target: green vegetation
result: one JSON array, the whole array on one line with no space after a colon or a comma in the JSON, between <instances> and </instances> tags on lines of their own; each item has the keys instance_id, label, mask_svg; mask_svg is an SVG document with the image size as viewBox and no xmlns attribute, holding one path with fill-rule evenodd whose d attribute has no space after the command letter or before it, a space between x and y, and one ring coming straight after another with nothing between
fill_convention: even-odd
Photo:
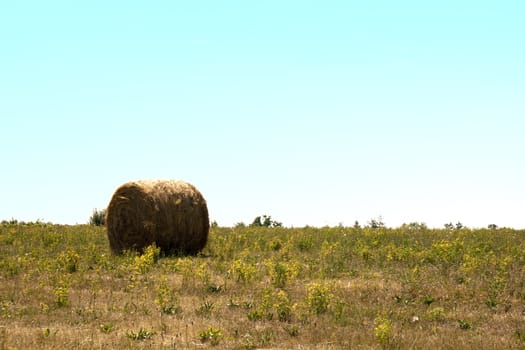
<instances>
[{"instance_id":1,"label":"green vegetation","mask_svg":"<svg viewBox=\"0 0 525 350\"><path fill-rule=\"evenodd\" d=\"M101 226L105 225L106 210L105 209L101 210L94 209L92 215L90 216L89 223L90 225Z\"/></svg>"},{"instance_id":2,"label":"green vegetation","mask_svg":"<svg viewBox=\"0 0 525 350\"><path fill-rule=\"evenodd\" d=\"M271 216L265 215L261 216L257 216L254 220L250 226L255 227L281 227L283 223L272 220Z\"/></svg>"},{"instance_id":3,"label":"green vegetation","mask_svg":"<svg viewBox=\"0 0 525 350\"><path fill-rule=\"evenodd\" d=\"M43 223L20 223L14 220L0 224L0 349L108 348L117 349L137 348L142 349L204 348L239 349L274 348L298 349L303 348L344 349L350 348L405 349L436 348L525 349L523 314L525 306L525 232L495 227L471 230L458 223L439 230L428 229L425 224L413 223L394 229L385 227L379 218L365 227L284 228L280 226L239 225L234 228L212 227L206 249L196 257L162 257L157 246L148 247L141 255L131 251L119 256L111 255L104 227L94 225L62 226Z\"/></svg>"}]
</instances>

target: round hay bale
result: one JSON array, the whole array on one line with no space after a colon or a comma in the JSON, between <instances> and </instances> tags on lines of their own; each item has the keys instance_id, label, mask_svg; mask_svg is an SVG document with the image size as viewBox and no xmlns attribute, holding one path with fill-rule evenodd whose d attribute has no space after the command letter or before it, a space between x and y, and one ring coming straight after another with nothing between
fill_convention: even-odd
<instances>
[{"instance_id":1,"label":"round hay bale","mask_svg":"<svg viewBox=\"0 0 525 350\"><path fill-rule=\"evenodd\" d=\"M206 246L209 230L209 219L207 205L201 193L192 185L183 181L165 180L143 180L126 183L119 187L113 195L106 212L106 223L108 238L112 252L119 254L126 250L134 249L140 251L144 248L154 243L159 247L164 254L196 254Z\"/></svg>"}]
</instances>

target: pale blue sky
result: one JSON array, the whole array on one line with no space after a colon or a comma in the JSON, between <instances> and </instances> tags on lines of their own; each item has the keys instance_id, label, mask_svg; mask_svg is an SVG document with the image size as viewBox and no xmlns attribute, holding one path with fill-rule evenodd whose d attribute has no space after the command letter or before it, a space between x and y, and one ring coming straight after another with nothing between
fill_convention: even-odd
<instances>
[{"instance_id":1,"label":"pale blue sky","mask_svg":"<svg viewBox=\"0 0 525 350\"><path fill-rule=\"evenodd\" d=\"M389 227L416 220L438 228L450 221L481 228L491 223L525 229L525 63L525 2L517 1L338 1L56 1L6 1L0 4L0 153L3 166L0 173L0 220L12 218L74 224L87 222L93 208L105 208L115 188L126 181L147 178L176 178L194 183L207 199L211 219L222 225L251 222L256 215L268 214L288 226L353 224L355 219L363 223L381 214Z\"/></svg>"}]
</instances>

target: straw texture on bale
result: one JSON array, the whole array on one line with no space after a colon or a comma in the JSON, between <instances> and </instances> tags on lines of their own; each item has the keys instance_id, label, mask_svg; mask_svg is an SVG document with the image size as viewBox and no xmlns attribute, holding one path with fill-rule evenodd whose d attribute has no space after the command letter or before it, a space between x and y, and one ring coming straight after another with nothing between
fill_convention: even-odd
<instances>
[{"instance_id":1,"label":"straw texture on bale","mask_svg":"<svg viewBox=\"0 0 525 350\"><path fill-rule=\"evenodd\" d=\"M209 230L209 219L207 205L201 193L192 185L186 182L170 180L143 180L122 184L113 195L106 212L106 221L107 231L110 247L113 253L120 254L125 250L134 249L140 251L144 248L154 243L159 247L164 254L195 254L204 248L207 242Z\"/></svg>"}]
</instances>

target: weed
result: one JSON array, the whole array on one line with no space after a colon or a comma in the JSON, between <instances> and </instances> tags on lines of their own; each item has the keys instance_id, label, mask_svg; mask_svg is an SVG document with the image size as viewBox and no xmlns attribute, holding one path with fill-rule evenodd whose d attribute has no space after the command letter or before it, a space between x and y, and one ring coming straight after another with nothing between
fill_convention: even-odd
<instances>
[{"instance_id":1,"label":"weed","mask_svg":"<svg viewBox=\"0 0 525 350\"><path fill-rule=\"evenodd\" d=\"M293 337L295 337L299 336L299 328L296 326L289 326L284 328L289 335Z\"/></svg>"},{"instance_id":2,"label":"weed","mask_svg":"<svg viewBox=\"0 0 525 350\"><path fill-rule=\"evenodd\" d=\"M205 288L208 293L212 293L214 294L221 293L223 291L223 287L222 285L210 284Z\"/></svg>"},{"instance_id":3,"label":"weed","mask_svg":"<svg viewBox=\"0 0 525 350\"><path fill-rule=\"evenodd\" d=\"M472 328L472 326L470 322L466 320L460 320L462 319L458 320L458 325L460 329L467 330Z\"/></svg>"},{"instance_id":4,"label":"weed","mask_svg":"<svg viewBox=\"0 0 525 350\"><path fill-rule=\"evenodd\" d=\"M424 305L430 306L434 301L435 303L435 298L434 298L430 296L426 295L422 297L422 301Z\"/></svg>"},{"instance_id":5,"label":"weed","mask_svg":"<svg viewBox=\"0 0 525 350\"><path fill-rule=\"evenodd\" d=\"M322 244L319 258L320 264L320 269L321 277L336 277L338 273L342 270L344 261L345 261L344 257L342 256L339 242L331 243L325 240Z\"/></svg>"},{"instance_id":6,"label":"weed","mask_svg":"<svg viewBox=\"0 0 525 350\"><path fill-rule=\"evenodd\" d=\"M445 311L443 307L432 307L434 308L429 308L426 313L429 319L435 321L443 321L445 317Z\"/></svg>"},{"instance_id":7,"label":"weed","mask_svg":"<svg viewBox=\"0 0 525 350\"><path fill-rule=\"evenodd\" d=\"M496 297L492 295L489 295L488 299L485 302L485 303L488 307L493 309L497 307L498 303Z\"/></svg>"},{"instance_id":8,"label":"weed","mask_svg":"<svg viewBox=\"0 0 525 350\"><path fill-rule=\"evenodd\" d=\"M200 339L202 343L209 341L212 346L217 346L220 342L223 337L222 331L218 328L214 328L210 326L206 329L199 332L199 335L198 333Z\"/></svg>"},{"instance_id":9,"label":"weed","mask_svg":"<svg viewBox=\"0 0 525 350\"><path fill-rule=\"evenodd\" d=\"M310 251L313 247L314 245L313 240L311 236L306 236L306 235L302 237L297 241L297 246L300 251L302 252L306 252Z\"/></svg>"},{"instance_id":10,"label":"weed","mask_svg":"<svg viewBox=\"0 0 525 350\"><path fill-rule=\"evenodd\" d=\"M103 333L108 334L112 332L114 328L115 327L111 324L101 324L99 328L99 330Z\"/></svg>"},{"instance_id":11,"label":"weed","mask_svg":"<svg viewBox=\"0 0 525 350\"><path fill-rule=\"evenodd\" d=\"M64 268L66 272L71 273L73 273L77 271L80 258L80 256L76 251L72 250L67 250L67 251L59 254L57 258L58 265Z\"/></svg>"},{"instance_id":12,"label":"weed","mask_svg":"<svg viewBox=\"0 0 525 350\"><path fill-rule=\"evenodd\" d=\"M392 323L390 319L380 316L382 317L377 317L374 321L374 333L376 339L382 347L386 347L391 341L392 335Z\"/></svg>"},{"instance_id":13,"label":"weed","mask_svg":"<svg viewBox=\"0 0 525 350\"><path fill-rule=\"evenodd\" d=\"M182 281L183 287L189 287L193 285L194 285L195 276L193 264L193 260L188 257L184 257L177 260L175 267L176 271L180 272L182 276Z\"/></svg>"},{"instance_id":14,"label":"weed","mask_svg":"<svg viewBox=\"0 0 525 350\"><path fill-rule=\"evenodd\" d=\"M166 314L173 314L180 313L181 309L179 301L179 297L177 293L174 289L169 287L167 284L166 278L161 278L158 285L156 289L156 296L155 303L159 306L161 313Z\"/></svg>"},{"instance_id":15,"label":"weed","mask_svg":"<svg viewBox=\"0 0 525 350\"><path fill-rule=\"evenodd\" d=\"M286 262L278 258L273 258L265 261L265 265L271 280L272 285L277 288L284 288L288 281L294 278L298 275L299 269L298 263L290 261Z\"/></svg>"},{"instance_id":16,"label":"weed","mask_svg":"<svg viewBox=\"0 0 525 350\"><path fill-rule=\"evenodd\" d=\"M272 328L264 328L260 334L260 337L261 345L264 345L263 346L268 344L271 343L274 338L274 332Z\"/></svg>"},{"instance_id":17,"label":"weed","mask_svg":"<svg viewBox=\"0 0 525 350\"><path fill-rule=\"evenodd\" d=\"M242 349L246 350L250 350L257 349L257 346L251 336L247 335L248 336L245 336L242 343L240 344L241 348Z\"/></svg>"},{"instance_id":18,"label":"weed","mask_svg":"<svg viewBox=\"0 0 525 350\"><path fill-rule=\"evenodd\" d=\"M348 304L343 300L337 300L333 308L333 312L335 320L341 325L345 325L347 321L348 315L347 308L348 310Z\"/></svg>"},{"instance_id":19,"label":"weed","mask_svg":"<svg viewBox=\"0 0 525 350\"><path fill-rule=\"evenodd\" d=\"M126 334L129 339L137 341L141 341L150 340L153 336L155 333L151 330L144 328L141 327L138 332L130 331L126 333Z\"/></svg>"},{"instance_id":20,"label":"weed","mask_svg":"<svg viewBox=\"0 0 525 350\"><path fill-rule=\"evenodd\" d=\"M197 316L198 315L204 318L209 318L214 308L214 303L207 300L203 300L205 301L196 309Z\"/></svg>"},{"instance_id":21,"label":"weed","mask_svg":"<svg viewBox=\"0 0 525 350\"><path fill-rule=\"evenodd\" d=\"M6 257L5 260L3 256L1 261L0 259L0 272L1 272L7 277L11 277L15 276L19 274L21 268L20 265L20 258Z\"/></svg>"},{"instance_id":22,"label":"weed","mask_svg":"<svg viewBox=\"0 0 525 350\"><path fill-rule=\"evenodd\" d=\"M69 288L66 284L62 284L54 288L53 293L55 297L54 302L57 307L63 307L68 305L69 303Z\"/></svg>"},{"instance_id":23,"label":"weed","mask_svg":"<svg viewBox=\"0 0 525 350\"><path fill-rule=\"evenodd\" d=\"M269 243L269 248L274 251L278 251L282 248L283 244L282 240L278 238L273 238Z\"/></svg>"},{"instance_id":24,"label":"weed","mask_svg":"<svg viewBox=\"0 0 525 350\"><path fill-rule=\"evenodd\" d=\"M267 263L269 269L269 273L272 285L278 288L283 288L288 280L287 272L287 268L285 264L277 260L275 260Z\"/></svg>"},{"instance_id":25,"label":"weed","mask_svg":"<svg viewBox=\"0 0 525 350\"><path fill-rule=\"evenodd\" d=\"M248 313L247 316L250 321L258 321L262 319L263 317L263 315L261 311L257 310L253 310Z\"/></svg>"},{"instance_id":26,"label":"weed","mask_svg":"<svg viewBox=\"0 0 525 350\"><path fill-rule=\"evenodd\" d=\"M330 288L328 284L324 283L311 283L307 288L306 304L313 313L317 315L324 313L328 310L329 305L333 295L330 292Z\"/></svg>"},{"instance_id":27,"label":"weed","mask_svg":"<svg viewBox=\"0 0 525 350\"><path fill-rule=\"evenodd\" d=\"M145 248L142 254L134 257L133 268L136 272L140 274L144 274L151 270L152 268L157 262L160 256L160 248L157 248L155 244L154 244Z\"/></svg>"},{"instance_id":28,"label":"weed","mask_svg":"<svg viewBox=\"0 0 525 350\"><path fill-rule=\"evenodd\" d=\"M369 262L370 261L372 257L372 253L368 246L364 246L366 247L362 247L359 251L359 255L360 254L362 258L365 262Z\"/></svg>"},{"instance_id":29,"label":"weed","mask_svg":"<svg viewBox=\"0 0 525 350\"><path fill-rule=\"evenodd\" d=\"M204 263L199 264L196 269L195 272L196 277L202 282L202 284L206 286L209 285L210 277L210 269L207 263L203 262Z\"/></svg>"},{"instance_id":30,"label":"weed","mask_svg":"<svg viewBox=\"0 0 525 350\"><path fill-rule=\"evenodd\" d=\"M44 337L49 337L51 334L51 332L49 328L47 328L43 330L42 333Z\"/></svg>"},{"instance_id":31,"label":"weed","mask_svg":"<svg viewBox=\"0 0 525 350\"><path fill-rule=\"evenodd\" d=\"M241 304L240 303L236 301L231 298L230 298L226 305L227 306L231 308L237 308L241 306Z\"/></svg>"},{"instance_id":32,"label":"weed","mask_svg":"<svg viewBox=\"0 0 525 350\"><path fill-rule=\"evenodd\" d=\"M290 322L292 318L292 305L288 296L286 292L282 290L279 290L274 297L274 302L275 302L273 306L276 311L279 321L284 322Z\"/></svg>"},{"instance_id":33,"label":"weed","mask_svg":"<svg viewBox=\"0 0 525 350\"><path fill-rule=\"evenodd\" d=\"M255 264L245 260L246 259L237 259L232 261L230 268L228 271L229 275L234 277L237 282L248 283L252 282L254 278L257 271Z\"/></svg>"},{"instance_id":34,"label":"weed","mask_svg":"<svg viewBox=\"0 0 525 350\"><path fill-rule=\"evenodd\" d=\"M259 309L261 313L266 320L272 320L274 315L273 311L275 295L273 291L270 289L265 289L261 298L261 301L259 305Z\"/></svg>"},{"instance_id":35,"label":"weed","mask_svg":"<svg viewBox=\"0 0 525 350\"><path fill-rule=\"evenodd\" d=\"M3 301L1 302L0 303L0 315L4 318L10 318L12 317L11 308L11 303L7 301Z\"/></svg>"},{"instance_id":36,"label":"weed","mask_svg":"<svg viewBox=\"0 0 525 350\"><path fill-rule=\"evenodd\" d=\"M43 313L47 313L49 310L49 305L43 302L40 302L39 305L40 308Z\"/></svg>"}]
</instances>

